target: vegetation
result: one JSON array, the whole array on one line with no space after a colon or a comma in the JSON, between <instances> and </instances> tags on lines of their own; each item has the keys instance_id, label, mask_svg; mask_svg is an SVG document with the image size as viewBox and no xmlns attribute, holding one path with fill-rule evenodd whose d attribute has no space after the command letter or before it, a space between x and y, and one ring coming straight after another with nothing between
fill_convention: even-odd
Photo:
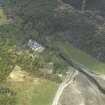
<instances>
[{"instance_id":1,"label":"vegetation","mask_svg":"<svg viewBox=\"0 0 105 105\"><path fill-rule=\"evenodd\" d=\"M91 7L92 7L97 11L98 8L98 12L90 11L87 11L83 13L74 9L71 6L69 7L60 2L59 2L56 0L51 1L47 0L43 1L44 0L21 0L23 1L17 0L6 0L8 1L3 0L2 2L6 12L9 9L12 11L7 14L11 13L15 18L13 20L17 21L18 25L18 28L14 29L14 30L18 29L18 34L15 34L15 38L16 37L23 42L25 42L27 39L32 38L39 40L42 42L43 37L47 37L48 36L56 40L67 41L71 44L71 43L75 46L81 49L91 55L97 58L98 60L105 61L105 40L105 36L104 38L105 30L104 32L105 27L103 23L105 22L104 19L104 8L102 5L103 3L103 6L105 2L102 0L99 2L102 4L98 5L99 4L97 0L91 1L87 0L87 5L88 9L93 10ZM68 1L70 0L66 0L64 1Z\"/></svg>"},{"instance_id":2,"label":"vegetation","mask_svg":"<svg viewBox=\"0 0 105 105\"><path fill-rule=\"evenodd\" d=\"M12 96L8 96L1 94L0 95L0 104L3 105L16 105L16 97Z\"/></svg>"},{"instance_id":3,"label":"vegetation","mask_svg":"<svg viewBox=\"0 0 105 105\"><path fill-rule=\"evenodd\" d=\"M1 105L19 105L23 104L28 105L31 103L33 105L35 104L40 105L50 105L53 96L57 86L57 82L61 82L61 80L55 75L59 73L65 74L68 67L64 60L59 57L59 53L62 53L69 58L73 59L84 67L88 68L89 70L94 71L105 73L105 64L99 61L105 62L105 37L104 12L102 11L97 13L92 11L87 11L83 13L75 9L74 6L68 6L63 3L56 0L44 0L46 1L40 0L1 0L0 15L0 83L8 84L6 80L8 76L16 65L18 65L27 72L31 75L40 79L39 84L34 86L30 81L26 81L21 84L17 83L18 82L13 83L13 81L9 86L18 93L15 97L8 96L4 94L0 94L0 99ZM39 54L32 51L27 47L27 43L29 39L36 40L45 46L46 48L44 52ZM39 69L43 67L50 62L54 63L53 64L54 74L46 74L41 72ZM27 89L33 94L27 94ZM91 8L90 4L88 8L92 9ZM81 51L87 52L85 53ZM78 47L79 49L75 48ZM40 101L39 99L40 96Z\"/></svg>"},{"instance_id":4,"label":"vegetation","mask_svg":"<svg viewBox=\"0 0 105 105\"><path fill-rule=\"evenodd\" d=\"M73 46L68 43L63 43L64 44L62 45L63 44L60 42L55 42L57 43L53 43L56 45L57 45L57 46L62 52L63 53L64 53L66 57L67 55L67 57L72 59L76 62L78 63L85 68L86 68L91 71L100 73L104 73L105 75L105 64L99 61L93 57L89 55L77 48ZM60 47L61 45L63 46L62 47Z\"/></svg>"},{"instance_id":5,"label":"vegetation","mask_svg":"<svg viewBox=\"0 0 105 105\"><path fill-rule=\"evenodd\" d=\"M66 68L66 71L67 69L66 67L69 65L65 64L65 61L62 62L62 60L59 56L59 53L61 53L69 59L73 59L74 61L78 63L82 66L90 70L91 71L101 73L105 73L105 64L102 62L101 62L95 58L82 51L81 49L77 48L68 42L65 42L61 43L63 42L59 40L55 41L57 40L53 40L48 37L46 37L48 38L43 41L45 42L44 45L45 43L47 47L48 45L48 49L53 52L54 55L56 55L56 59L59 59L57 60L61 63L59 64L65 65L60 67L62 67ZM65 72L65 69L61 69L64 70ZM46 59L48 57L47 55Z\"/></svg>"},{"instance_id":6,"label":"vegetation","mask_svg":"<svg viewBox=\"0 0 105 105\"><path fill-rule=\"evenodd\" d=\"M37 104L38 105L51 105L52 100L55 94L57 88L57 84L53 82L44 80L45 81L41 81L41 84L37 87L36 88L34 91L34 93L31 100L31 105Z\"/></svg>"},{"instance_id":7,"label":"vegetation","mask_svg":"<svg viewBox=\"0 0 105 105\"><path fill-rule=\"evenodd\" d=\"M105 2L103 1L105 0L100 0L100 2L97 0L91 0L93 1L88 0L84 0L86 2L85 6L85 10L93 10L98 11L99 10L103 11ZM77 9L81 9L83 2L83 0L78 0L79 1L75 0L63 0L63 2L64 2L73 6L73 7Z\"/></svg>"},{"instance_id":8,"label":"vegetation","mask_svg":"<svg viewBox=\"0 0 105 105\"><path fill-rule=\"evenodd\" d=\"M56 90L58 86L58 84L53 81L51 81L41 78L35 78L34 76L30 75L29 77L27 76L24 81L20 82L11 80L8 81L8 86L12 88L11 89L15 90L17 94L17 100L16 105L35 105L33 104L42 105L50 105L52 101L53 97L55 94Z\"/></svg>"},{"instance_id":9,"label":"vegetation","mask_svg":"<svg viewBox=\"0 0 105 105\"><path fill-rule=\"evenodd\" d=\"M46 64L43 58L40 54L33 53L33 52L29 50L31 49L27 49L21 46L17 43L16 43L15 39L10 40L10 39L6 38L8 39L2 38L6 40L4 42L3 39L0 43L1 47L0 48L0 83L5 83L5 80L7 84L8 82L6 81L8 76L13 69L15 65L18 65L28 72L30 74L38 78L41 77L42 77L42 81L45 77L46 78L50 80L45 80L40 83L39 81L39 84L42 84L37 87L36 84L35 86L29 81L28 80L21 84L14 82L10 83L7 86L16 91L16 96L8 96L0 93L0 104L3 105L21 105L22 103L26 105L31 105L30 103L34 104L32 103L36 102L33 100L37 100L38 103L37 97L38 99L38 94L42 97L42 101L38 101L41 102L39 105L43 105L44 102L43 98L45 97L44 95L45 93L42 94L43 91L42 88L43 85L43 89L45 89L45 91L45 92L48 91L49 91L48 96L49 97L51 97L49 101L48 101L46 97L45 103L46 103L45 105L48 103L48 105L50 105L49 102L51 102L52 96L54 94L56 87L56 82L51 82L51 80L56 81L57 81L55 76L55 79L50 76L48 76L44 77L44 74L40 73L39 68L41 68L43 64ZM28 88L30 93L29 93L24 96L24 95ZM31 95L31 91L34 93L36 93L31 96L30 97L29 94ZM31 97L32 99L28 99L26 98ZM35 90L37 92L33 92ZM32 88L29 87L32 86ZM7 39L7 44L6 42ZM36 86L36 88L34 87ZM30 101L32 100L32 102Z\"/></svg>"}]
</instances>

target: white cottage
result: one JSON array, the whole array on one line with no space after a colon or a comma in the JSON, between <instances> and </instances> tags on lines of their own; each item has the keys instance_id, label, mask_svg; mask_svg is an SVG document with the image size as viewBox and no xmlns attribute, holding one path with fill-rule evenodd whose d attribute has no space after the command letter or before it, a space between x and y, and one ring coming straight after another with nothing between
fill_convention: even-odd
<instances>
[{"instance_id":1,"label":"white cottage","mask_svg":"<svg viewBox=\"0 0 105 105\"><path fill-rule=\"evenodd\" d=\"M28 42L28 45L33 51L38 52L40 53L44 51L45 48L40 44L36 41L33 41L31 38Z\"/></svg>"}]
</instances>

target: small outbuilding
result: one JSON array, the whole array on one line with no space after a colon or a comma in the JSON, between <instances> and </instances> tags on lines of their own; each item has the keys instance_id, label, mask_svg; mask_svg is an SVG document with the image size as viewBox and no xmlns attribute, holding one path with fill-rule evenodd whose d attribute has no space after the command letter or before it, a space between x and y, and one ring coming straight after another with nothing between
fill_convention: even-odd
<instances>
[{"instance_id":1,"label":"small outbuilding","mask_svg":"<svg viewBox=\"0 0 105 105\"><path fill-rule=\"evenodd\" d=\"M43 46L36 41L35 41L31 39L28 41L28 43L29 49L30 47L33 51L38 52L40 53L44 51L45 47L44 49L44 46Z\"/></svg>"}]
</instances>

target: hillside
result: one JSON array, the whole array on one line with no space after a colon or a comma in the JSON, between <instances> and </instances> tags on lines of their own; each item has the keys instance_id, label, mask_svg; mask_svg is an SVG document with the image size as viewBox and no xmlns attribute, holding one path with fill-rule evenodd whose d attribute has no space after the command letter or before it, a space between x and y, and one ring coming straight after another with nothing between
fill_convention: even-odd
<instances>
[{"instance_id":1,"label":"hillside","mask_svg":"<svg viewBox=\"0 0 105 105\"><path fill-rule=\"evenodd\" d=\"M82 9L83 5L82 6L83 1L81 0L39 0L0 0L0 105L36 105L34 104L41 105L50 105L54 95L59 83L64 79L70 65L59 55L61 54L69 59L73 59L73 61L77 62L80 66L85 68L92 72L98 73L105 74L105 15L104 9L105 0L100 0L99 4L97 0L92 1L86 0L85 8ZM35 43L39 46L43 46L45 51L39 52L35 51ZM16 67L21 68L19 69L16 76L12 75L12 79L10 78ZM34 47L30 47L28 44L30 40L33 41L32 44ZM17 80L22 78L23 81L15 81Z\"/></svg>"},{"instance_id":2,"label":"hillside","mask_svg":"<svg viewBox=\"0 0 105 105\"><path fill-rule=\"evenodd\" d=\"M102 11L103 12L105 8L104 6L105 2L104 0L99 0L101 1L97 0L63 0L63 2L64 2L71 5L75 8L78 9L82 9L83 6L82 6L85 2L85 10L89 10L98 11Z\"/></svg>"},{"instance_id":3,"label":"hillside","mask_svg":"<svg viewBox=\"0 0 105 105\"><path fill-rule=\"evenodd\" d=\"M104 7L101 5L104 5L105 2L102 0L99 2L101 3L97 3L97 0L91 1L87 0L85 4L90 6L86 6L87 10L86 11L85 9L83 14L78 8L76 9L74 5L68 5L66 4L69 2L72 3L72 0L71 1L67 0L69 1L66 3L59 1L55 0L51 1L46 0L46 1L41 0L37 0L33 1L34 0L29 0L23 1L25 0L20 1L12 0L8 0L8 2L3 1L3 5L5 9L6 13L8 13L9 16L15 19L16 18L20 25L19 27L21 31L21 35L19 31L19 34L15 36L23 42L31 38L39 40L43 43L43 37L46 38L47 36L51 38L50 39L65 41L67 41L77 47L81 49L91 55L97 58L98 60L105 61L105 42L105 38L104 33L105 35L104 28L105 28L104 23L105 22L104 17ZM78 0L78 2L83 2L80 0ZM92 7L95 9L94 10L90 8ZM74 3L76 3L78 4L75 0ZM99 10L98 8L99 6ZM101 6L101 10L100 8ZM10 16L9 14L10 12Z\"/></svg>"}]
</instances>

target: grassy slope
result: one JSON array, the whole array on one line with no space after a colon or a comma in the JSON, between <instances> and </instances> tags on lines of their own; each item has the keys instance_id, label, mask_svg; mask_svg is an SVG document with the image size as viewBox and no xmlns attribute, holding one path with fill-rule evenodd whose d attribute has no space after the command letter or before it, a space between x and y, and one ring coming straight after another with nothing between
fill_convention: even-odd
<instances>
[{"instance_id":1,"label":"grassy slope","mask_svg":"<svg viewBox=\"0 0 105 105\"><path fill-rule=\"evenodd\" d=\"M55 42L54 45L55 46L56 46L64 53L66 53L64 54L71 58L75 60L74 61L78 62L79 63L83 66L91 70L92 71L103 73L105 74L105 64L97 60L84 52L77 48L67 43L63 43L62 45L62 43L58 41L59 42Z\"/></svg>"},{"instance_id":2,"label":"grassy slope","mask_svg":"<svg viewBox=\"0 0 105 105\"><path fill-rule=\"evenodd\" d=\"M9 21L5 15L3 10L0 6L0 26L5 24L9 23Z\"/></svg>"},{"instance_id":3,"label":"grassy slope","mask_svg":"<svg viewBox=\"0 0 105 105\"><path fill-rule=\"evenodd\" d=\"M8 83L11 88L16 91L17 95L17 104L15 105L51 105L51 103L57 88L57 84L56 83L45 79L37 78L36 78L35 82L28 80L28 79L22 82L10 81Z\"/></svg>"},{"instance_id":4,"label":"grassy slope","mask_svg":"<svg viewBox=\"0 0 105 105\"><path fill-rule=\"evenodd\" d=\"M52 100L55 93L56 88L57 90L57 86L56 82L54 82L47 80L40 79L40 82L38 86L37 84L33 85L30 81L26 81L22 83L17 82L13 82L12 80L11 84L9 81L9 87L15 91L16 91L17 94L16 97L13 97L5 96L0 93L0 105L7 105L5 104L11 105L15 105L15 98L16 100L16 105L50 105ZM0 78L6 78L8 76L9 72L11 72L10 68L7 69L8 66L11 66L7 63L10 63L10 59L11 60L9 56L8 51L14 49L14 47L16 47L18 50L18 46L15 46L15 45L15 39L13 43L11 38L11 44L8 38L5 38L5 34L3 34L2 36L4 35L4 39L3 40L1 36L0 38L0 42L1 40L0 45L0 75L3 77L0 77ZM4 25L9 23L9 21L6 17L4 13L2 8L0 8L0 26ZM9 61L6 60L9 59ZM5 77L4 76L5 74Z\"/></svg>"},{"instance_id":5,"label":"grassy slope","mask_svg":"<svg viewBox=\"0 0 105 105\"><path fill-rule=\"evenodd\" d=\"M31 105L36 105L34 104L39 105L51 105L52 100L54 95L57 88L57 84L54 82L53 82L46 80L42 80L40 85L34 90L34 93L31 101Z\"/></svg>"},{"instance_id":6,"label":"grassy slope","mask_svg":"<svg viewBox=\"0 0 105 105\"><path fill-rule=\"evenodd\" d=\"M44 43L48 46L50 47L48 48L56 49L58 49L54 51L56 52L55 54L58 52L56 51L60 52L59 51L69 58L71 58L76 62L80 64L82 65L80 66L82 66L89 69L91 71L100 73L104 73L105 75L105 63L99 61L93 57L89 55L81 50L75 47L71 44L67 42L63 42L62 44L62 41L56 40L58 41L52 40L50 38L46 37L47 41L46 39ZM58 59L60 60L59 57Z\"/></svg>"}]
</instances>

